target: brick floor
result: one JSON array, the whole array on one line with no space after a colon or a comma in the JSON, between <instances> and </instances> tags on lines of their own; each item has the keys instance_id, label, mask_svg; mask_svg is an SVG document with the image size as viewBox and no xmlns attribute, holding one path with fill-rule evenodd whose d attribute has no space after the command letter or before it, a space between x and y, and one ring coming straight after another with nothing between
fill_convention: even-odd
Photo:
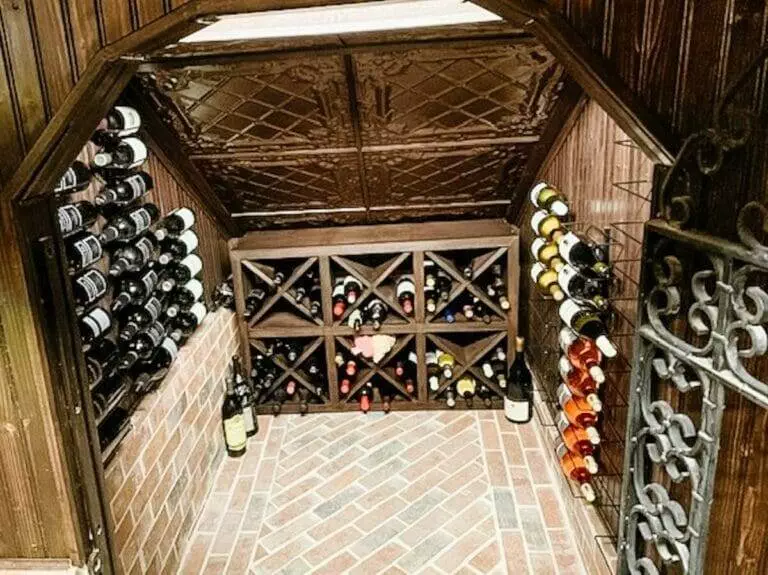
<instances>
[{"instance_id":1,"label":"brick floor","mask_svg":"<svg viewBox=\"0 0 768 575\"><path fill-rule=\"evenodd\" d=\"M210 494L181 561L180 573L270 574L341 573L372 575L379 573L422 574L475 573L586 574L558 494L552 487L552 473L532 425L523 430L508 424L497 411L460 412L371 413L327 414L305 417L296 416L260 417L261 432L249 442L247 455L238 460L225 459L220 466Z\"/></svg>"}]
</instances>

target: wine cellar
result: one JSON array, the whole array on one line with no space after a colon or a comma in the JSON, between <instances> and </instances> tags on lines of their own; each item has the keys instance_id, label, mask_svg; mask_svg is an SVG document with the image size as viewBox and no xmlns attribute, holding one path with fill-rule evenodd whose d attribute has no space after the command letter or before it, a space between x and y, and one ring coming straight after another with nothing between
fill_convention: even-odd
<instances>
[{"instance_id":1,"label":"wine cellar","mask_svg":"<svg viewBox=\"0 0 768 575\"><path fill-rule=\"evenodd\" d=\"M768 234L765 73L768 60L766 2L622 6L523 0L160 0L33 2L0 3L0 235L0 524L0 573L245 575L302 574L763 575L768 572L768 449Z\"/></svg>"}]
</instances>

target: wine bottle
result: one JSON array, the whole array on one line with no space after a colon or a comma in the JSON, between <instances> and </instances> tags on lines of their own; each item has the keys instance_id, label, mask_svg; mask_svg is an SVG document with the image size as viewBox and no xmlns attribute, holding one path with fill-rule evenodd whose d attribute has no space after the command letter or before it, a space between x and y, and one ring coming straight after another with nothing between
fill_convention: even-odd
<instances>
[{"instance_id":1,"label":"wine bottle","mask_svg":"<svg viewBox=\"0 0 768 575\"><path fill-rule=\"evenodd\" d=\"M96 269L90 269L81 273L73 279L73 295L75 302L79 308L83 309L88 307L103 297L107 292L109 285L106 276L100 271Z\"/></svg>"},{"instance_id":2,"label":"wine bottle","mask_svg":"<svg viewBox=\"0 0 768 575\"><path fill-rule=\"evenodd\" d=\"M151 296L143 306L136 306L127 313L123 326L119 333L118 339L122 342L127 342L133 339L139 331L153 322L157 321L162 313L163 309L163 304L157 297Z\"/></svg>"},{"instance_id":3,"label":"wine bottle","mask_svg":"<svg viewBox=\"0 0 768 575\"><path fill-rule=\"evenodd\" d=\"M429 387L432 391L436 391L439 389L440 381L440 376L441 370L437 360L437 353L434 351L428 351L425 355L425 360L427 371Z\"/></svg>"},{"instance_id":4,"label":"wine bottle","mask_svg":"<svg viewBox=\"0 0 768 575\"><path fill-rule=\"evenodd\" d=\"M474 264L470 259L466 264L462 266L462 274L465 279L472 279L474 272Z\"/></svg>"},{"instance_id":5,"label":"wine bottle","mask_svg":"<svg viewBox=\"0 0 768 575\"><path fill-rule=\"evenodd\" d=\"M298 391L299 405L299 412L302 416L308 413L309 409L309 402L311 394L309 390L301 386Z\"/></svg>"},{"instance_id":6,"label":"wine bottle","mask_svg":"<svg viewBox=\"0 0 768 575\"><path fill-rule=\"evenodd\" d=\"M466 319L470 320L474 318L475 314L474 306L472 301L468 301L462 305L462 313Z\"/></svg>"},{"instance_id":7,"label":"wine bottle","mask_svg":"<svg viewBox=\"0 0 768 575\"><path fill-rule=\"evenodd\" d=\"M151 235L145 235L134 243L118 248L112 255L109 271L110 276L116 277L126 272L137 272L146 265L150 261L154 259L155 251L156 247Z\"/></svg>"},{"instance_id":8,"label":"wine bottle","mask_svg":"<svg viewBox=\"0 0 768 575\"><path fill-rule=\"evenodd\" d=\"M535 207L548 211L560 217L566 216L569 212L569 208L566 198L555 187L543 182L539 182L531 188L530 197L531 201Z\"/></svg>"},{"instance_id":9,"label":"wine bottle","mask_svg":"<svg viewBox=\"0 0 768 575\"><path fill-rule=\"evenodd\" d=\"M434 287L425 287L424 294L426 311L431 314L435 312L437 306L436 295L436 291Z\"/></svg>"},{"instance_id":10,"label":"wine bottle","mask_svg":"<svg viewBox=\"0 0 768 575\"><path fill-rule=\"evenodd\" d=\"M106 335L112 329L112 317L107 311L99 307L96 307L86 314L79 318L78 324L81 337L83 343L88 344Z\"/></svg>"},{"instance_id":11,"label":"wine bottle","mask_svg":"<svg viewBox=\"0 0 768 575\"><path fill-rule=\"evenodd\" d=\"M344 291L344 279L341 278L336 280L332 293L333 317L337 319L342 317L346 311L347 303Z\"/></svg>"},{"instance_id":12,"label":"wine bottle","mask_svg":"<svg viewBox=\"0 0 768 575\"><path fill-rule=\"evenodd\" d=\"M533 417L533 386L531 373L524 360L525 340L521 337L515 337L516 352L514 361L510 369L504 401L504 413L508 421L515 423L528 423Z\"/></svg>"},{"instance_id":13,"label":"wine bottle","mask_svg":"<svg viewBox=\"0 0 768 575\"><path fill-rule=\"evenodd\" d=\"M562 411L559 410L556 423L563 439L571 451L578 453L584 456L593 455L595 450L596 446L600 444L600 436L596 429L592 427L586 429L572 425Z\"/></svg>"},{"instance_id":14,"label":"wine bottle","mask_svg":"<svg viewBox=\"0 0 768 575\"><path fill-rule=\"evenodd\" d=\"M566 297L558 283L558 277L556 272L550 268L546 268L539 262L535 262L531 269L531 278L539 289L544 293L552 296L558 302L563 300Z\"/></svg>"},{"instance_id":15,"label":"wine bottle","mask_svg":"<svg viewBox=\"0 0 768 575\"><path fill-rule=\"evenodd\" d=\"M110 406L121 398L126 390L130 388L132 383L131 379L124 374L112 374L111 376L102 381L96 389L94 389L91 396L93 401L94 413L97 419L102 417Z\"/></svg>"},{"instance_id":16,"label":"wine bottle","mask_svg":"<svg viewBox=\"0 0 768 575\"><path fill-rule=\"evenodd\" d=\"M564 234L558 243L559 254L570 265L580 271L592 273L598 277L605 278L609 277L611 272L610 266L601 260L598 256L595 248L591 245L583 241L573 232L569 232Z\"/></svg>"},{"instance_id":17,"label":"wine bottle","mask_svg":"<svg viewBox=\"0 0 768 575\"><path fill-rule=\"evenodd\" d=\"M403 276L397 281L396 288L396 296L399 303L406 315L410 316L414 314L415 285L411 276Z\"/></svg>"},{"instance_id":18,"label":"wine bottle","mask_svg":"<svg viewBox=\"0 0 768 575\"><path fill-rule=\"evenodd\" d=\"M588 373L589 372L573 369L566 356L561 356L558 365L560 374L563 381L562 385L568 388L569 392L573 395L584 398L595 412L600 412L602 409L602 403L597 394L597 385Z\"/></svg>"},{"instance_id":19,"label":"wine bottle","mask_svg":"<svg viewBox=\"0 0 768 575\"><path fill-rule=\"evenodd\" d=\"M430 260L424 260L424 282L425 288L436 288L437 281L435 271L435 264Z\"/></svg>"},{"instance_id":20,"label":"wine bottle","mask_svg":"<svg viewBox=\"0 0 768 575\"><path fill-rule=\"evenodd\" d=\"M240 401L242 409L246 435L248 437L254 436L258 431L257 417L250 388L242 374L240 358L236 354L232 359L232 370L235 382L235 391Z\"/></svg>"},{"instance_id":21,"label":"wine bottle","mask_svg":"<svg viewBox=\"0 0 768 575\"><path fill-rule=\"evenodd\" d=\"M161 220L156 227L155 232L155 236L159 241L163 241L168 237L176 237L192 227L195 222L195 215L193 211L185 206L171 211L168 215Z\"/></svg>"},{"instance_id":22,"label":"wine bottle","mask_svg":"<svg viewBox=\"0 0 768 575\"><path fill-rule=\"evenodd\" d=\"M104 337L92 343L93 344L85 355L86 368L89 374L90 384L92 385L101 380L112 375L118 366L120 358L120 351L116 343L108 337Z\"/></svg>"},{"instance_id":23,"label":"wine bottle","mask_svg":"<svg viewBox=\"0 0 768 575\"><path fill-rule=\"evenodd\" d=\"M89 227L93 225L98 215L98 211L89 201L81 201L61 206L57 210L57 216L59 229L63 237L66 237Z\"/></svg>"},{"instance_id":24,"label":"wine bottle","mask_svg":"<svg viewBox=\"0 0 768 575\"><path fill-rule=\"evenodd\" d=\"M298 358L302 350L302 346L295 340L287 340L282 342L281 349L282 354L290 364L293 364Z\"/></svg>"},{"instance_id":25,"label":"wine bottle","mask_svg":"<svg viewBox=\"0 0 768 575\"><path fill-rule=\"evenodd\" d=\"M197 302L200 300L203 294L203 284L197 279L191 279L184 285L171 292L169 300L170 302L166 310L166 316L170 318L175 318L180 312L188 310Z\"/></svg>"},{"instance_id":26,"label":"wine bottle","mask_svg":"<svg viewBox=\"0 0 768 575\"><path fill-rule=\"evenodd\" d=\"M156 383L164 378L178 354L178 348L175 342L169 337L165 337L147 361L141 363L136 371L139 372L134 381L134 390L138 393L147 393L151 391L156 387Z\"/></svg>"},{"instance_id":27,"label":"wine bottle","mask_svg":"<svg viewBox=\"0 0 768 575\"><path fill-rule=\"evenodd\" d=\"M116 241L129 241L145 232L159 218L159 209L153 204L147 203L128 210L111 218L104 227L99 237L102 244L107 245Z\"/></svg>"},{"instance_id":28,"label":"wine bottle","mask_svg":"<svg viewBox=\"0 0 768 575\"><path fill-rule=\"evenodd\" d=\"M572 424L585 429L594 428L597 423L598 415L586 400L571 394L567 387L561 384L558 388L558 401L568 421Z\"/></svg>"},{"instance_id":29,"label":"wine bottle","mask_svg":"<svg viewBox=\"0 0 768 575\"><path fill-rule=\"evenodd\" d=\"M436 273L436 288L439 296L442 301L448 301L452 287L452 281L450 277L446 272L439 268Z\"/></svg>"},{"instance_id":30,"label":"wine bottle","mask_svg":"<svg viewBox=\"0 0 768 575\"><path fill-rule=\"evenodd\" d=\"M234 374L230 374L226 381L226 392L222 407L222 416L224 439L227 452L230 457L239 457L245 454L247 445L247 438L244 413L242 405L235 392L235 378Z\"/></svg>"},{"instance_id":31,"label":"wine bottle","mask_svg":"<svg viewBox=\"0 0 768 575\"><path fill-rule=\"evenodd\" d=\"M100 123L97 129L92 136L91 139L96 145L103 146L108 144L116 139L123 138L135 134L139 129L141 125L141 120L140 116L136 110L127 106L115 106Z\"/></svg>"},{"instance_id":32,"label":"wine bottle","mask_svg":"<svg viewBox=\"0 0 768 575\"><path fill-rule=\"evenodd\" d=\"M456 321L456 317L454 312L450 307L446 307L446 308L443 312L443 317L447 323L451 324L455 322Z\"/></svg>"},{"instance_id":33,"label":"wine bottle","mask_svg":"<svg viewBox=\"0 0 768 575\"><path fill-rule=\"evenodd\" d=\"M90 170L82 161L74 161L61 178L54 188L54 195L72 194L86 189L90 184L92 175Z\"/></svg>"},{"instance_id":34,"label":"wine bottle","mask_svg":"<svg viewBox=\"0 0 768 575\"><path fill-rule=\"evenodd\" d=\"M376 298L369 301L366 307L366 316L368 320L370 320L375 330L379 330L386 318L388 309L381 299Z\"/></svg>"},{"instance_id":35,"label":"wine bottle","mask_svg":"<svg viewBox=\"0 0 768 575\"><path fill-rule=\"evenodd\" d=\"M418 356L413 350L408 353L404 376L405 380L405 389L408 394L412 394L415 392L418 369Z\"/></svg>"},{"instance_id":36,"label":"wine bottle","mask_svg":"<svg viewBox=\"0 0 768 575\"><path fill-rule=\"evenodd\" d=\"M118 207L126 206L136 200L146 195L155 186L152 178L147 172L140 172L109 183L106 187L95 196L94 203L98 206L103 206L114 205Z\"/></svg>"},{"instance_id":37,"label":"wine bottle","mask_svg":"<svg viewBox=\"0 0 768 575\"><path fill-rule=\"evenodd\" d=\"M352 358L347 361L345 365L345 371L346 375L350 377L354 377L358 372L358 368L356 360Z\"/></svg>"},{"instance_id":38,"label":"wine bottle","mask_svg":"<svg viewBox=\"0 0 768 575\"><path fill-rule=\"evenodd\" d=\"M476 380L470 375L464 375L456 383L456 393L463 398L468 408L471 408L473 404L473 399L475 395L477 386Z\"/></svg>"},{"instance_id":39,"label":"wine bottle","mask_svg":"<svg viewBox=\"0 0 768 575\"><path fill-rule=\"evenodd\" d=\"M339 390L342 395L346 395L349 393L351 386L351 379L347 376L346 376L341 379L340 384Z\"/></svg>"},{"instance_id":40,"label":"wine bottle","mask_svg":"<svg viewBox=\"0 0 768 575\"><path fill-rule=\"evenodd\" d=\"M308 298L309 296L309 307L310 315L315 318L322 316L322 289L320 283L316 282L310 287Z\"/></svg>"},{"instance_id":41,"label":"wine bottle","mask_svg":"<svg viewBox=\"0 0 768 575\"><path fill-rule=\"evenodd\" d=\"M559 315L563 322L575 332L580 335L589 338L593 340L604 356L611 358L617 356L617 350L613 345L608 338L607 330L601 319L594 310L579 306L576 302L570 299L566 299L559 307Z\"/></svg>"},{"instance_id":42,"label":"wine bottle","mask_svg":"<svg viewBox=\"0 0 768 575\"><path fill-rule=\"evenodd\" d=\"M379 387L379 393L382 403L382 409L384 413L388 413L391 411L392 403L394 400L394 393L389 385L382 383Z\"/></svg>"},{"instance_id":43,"label":"wine bottle","mask_svg":"<svg viewBox=\"0 0 768 575\"><path fill-rule=\"evenodd\" d=\"M564 293L570 297L589 304L600 310L604 310L608 308L608 300L600 294L603 290L601 283L593 278L587 277L569 265L564 265L558 273L557 280Z\"/></svg>"},{"instance_id":44,"label":"wine bottle","mask_svg":"<svg viewBox=\"0 0 768 575\"><path fill-rule=\"evenodd\" d=\"M155 290L158 282L158 275L154 270L146 268L137 274L130 276L124 277L120 283L118 295L113 300L111 310L113 314L121 311L127 306L131 304L137 304L143 301L151 293Z\"/></svg>"},{"instance_id":45,"label":"wine bottle","mask_svg":"<svg viewBox=\"0 0 768 575\"><path fill-rule=\"evenodd\" d=\"M487 287L488 296L495 298L501 309L505 311L510 309L511 305L506 295L507 289L505 280L504 280L502 268L500 264L494 264L492 267L492 280Z\"/></svg>"},{"instance_id":46,"label":"wine bottle","mask_svg":"<svg viewBox=\"0 0 768 575\"><path fill-rule=\"evenodd\" d=\"M344 278L343 288L347 304L351 305L355 303L360 295L362 290L362 285L354 276L349 275Z\"/></svg>"},{"instance_id":47,"label":"wine bottle","mask_svg":"<svg viewBox=\"0 0 768 575\"><path fill-rule=\"evenodd\" d=\"M245 299L245 305L244 316L246 320L250 320L253 316L257 314L263 305L267 295L266 291L262 286L258 286L251 289Z\"/></svg>"},{"instance_id":48,"label":"wine bottle","mask_svg":"<svg viewBox=\"0 0 768 575\"><path fill-rule=\"evenodd\" d=\"M100 259L103 254L103 248L95 235L87 232L82 232L70 238L65 244L65 253L70 273L76 272L91 265Z\"/></svg>"},{"instance_id":49,"label":"wine bottle","mask_svg":"<svg viewBox=\"0 0 768 575\"><path fill-rule=\"evenodd\" d=\"M355 309L349 316L347 322L349 327L352 327L356 332L360 330L363 324L363 320L362 313L360 309Z\"/></svg>"},{"instance_id":50,"label":"wine bottle","mask_svg":"<svg viewBox=\"0 0 768 575\"><path fill-rule=\"evenodd\" d=\"M172 330L171 336L179 345L183 345L192 334L203 321L207 313L207 310L203 302L198 301L191 306L188 310L181 311L176 317L171 320L170 325Z\"/></svg>"},{"instance_id":51,"label":"wine bottle","mask_svg":"<svg viewBox=\"0 0 768 575\"><path fill-rule=\"evenodd\" d=\"M493 372L493 376L498 384L502 389L506 389L508 384L507 377L507 366L505 360L500 360L496 358L491 358L491 367Z\"/></svg>"},{"instance_id":52,"label":"wine bottle","mask_svg":"<svg viewBox=\"0 0 768 575\"><path fill-rule=\"evenodd\" d=\"M531 227L536 234L547 240L553 241L557 243L565 233L565 231L559 218L545 210L538 210L532 215L531 222Z\"/></svg>"},{"instance_id":53,"label":"wine bottle","mask_svg":"<svg viewBox=\"0 0 768 575\"><path fill-rule=\"evenodd\" d=\"M490 309L477 296L473 296L473 301L472 306L474 313L474 318L482 321L486 324L490 324L492 320Z\"/></svg>"},{"instance_id":54,"label":"wine bottle","mask_svg":"<svg viewBox=\"0 0 768 575\"><path fill-rule=\"evenodd\" d=\"M443 377L449 380L453 375L453 370L455 366L455 360L454 356L449 353L441 351L437 351L437 362Z\"/></svg>"},{"instance_id":55,"label":"wine bottle","mask_svg":"<svg viewBox=\"0 0 768 575\"><path fill-rule=\"evenodd\" d=\"M568 478L579 483L580 490L587 502L594 502L596 498L594 490L590 482L592 475L589 471L586 464L581 456L570 452L564 443L560 443L556 449L556 453L560 461L561 468Z\"/></svg>"},{"instance_id":56,"label":"wine bottle","mask_svg":"<svg viewBox=\"0 0 768 575\"><path fill-rule=\"evenodd\" d=\"M128 137L108 146L94 156L92 164L95 169L124 171L140 167L146 161L148 152L146 146L140 139L133 137Z\"/></svg>"},{"instance_id":57,"label":"wine bottle","mask_svg":"<svg viewBox=\"0 0 768 575\"><path fill-rule=\"evenodd\" d=\"M288 400L289 399L293 398L296 393L298 385L294 379L288 379L288 380L285 386L285 392Z\"/></svg>"},{"instance_id":58,"label":"wine bottle","mask_svg":"<svg viewBox=\"0 0 768 575\"><path fill-rule=\"evenodd\" d=\"M280 414L282 410L282 406L288 398L286 391L282 388L278 388L273 395L273 399L272 410L274 417Z\"/></svg>"},{"instance_id":59,"label":"wine bottle","mask_svg":"<svg viewBox=\"0 0 768 575\"><path fill-rule=\"evenodd\" d=\"M202 269L203 265L202 261L197 254L190 254L178 263L167 268L160 284L160 289L165 292L171 292L178 284L184 284L199 274Z\"/></svg>"},{"instance_id":60,"label":"wine bottle","mask_svg":"<svg viewBox=\"0 0 768 575\"><path fill-rule=\"evenodd\" d=\"M164 267L172 262L180 260L193 252L198 246L198 237L193 230L188 230L177 237L168 237L161 242L160 255L157 262Z\"/></svg>"},{"instance_id":61,"label":"wine bottle","mask_svg":"<svg viewBox=\"0 0 768 575\"><path fill-rule=\"evenodd\" d=\"M359 392L359 405L360 409L363 413L367 413L370 410L372 397L372 385L370 381L364 385Z\"/></svg>"},{"instance_id":62,"label":"wine bottle","mask_svg":"<svg viewBox=\"0 0 768 575\"><path fill-rule=\"evenodd\" d=\"M482 401L483 405L487 408L492 408L492 393L490 389L486 385L481 383L477 390L477 395Z\"/></svg>"},{"instance_id":63,"label":"wine bottle","mask_svg":"<svg viewBox=\"0 0 768 575\"><path fill-rule=\"evenodd\" d=\"M605 375L600 365L602 361L602 354L593 341L589 339L580 337L568 327L564 325L559 334L559 341L561 349L566 355L572 366L583 371L587 371L594 380L598 386L605 382Z\"/></svg>"},{"instance_id":64,"label":"wine bottle","mask_svg":"<svg viewBox=\"0 0 768 575\"><path fill-rule=\"evenodd\" d=\"M554 242L547 242L547 240L541 237L536 237L531 244L531 252L535 260L541 263L546 268L550 268L558 272L565 264L564 260L559 255L558 245Z\"/></svg>"},{"instance_id":65,"label":"wine bottle","mask_svg":"<svg viewBox=\"0 0 768 575\"><path fill-rule=\"evenodd\" d=\"M446 403L447 407L451 408L455 408L456 402L455 393L452 387L450 387L445 391L446 399Z\"/></svg>"},{"instance_id":66,"label":"wine bottle","mask_svg":"<svg viewBox=\"0 0 768 575\"><path fill-rule=\"evenodd\" d=\"M312 382L316 382L323 379L323 370L321 366L321 363L318 357L313 355L307 360L306 365L306 372L310 381Z\"/></svg>"}]
</instances>

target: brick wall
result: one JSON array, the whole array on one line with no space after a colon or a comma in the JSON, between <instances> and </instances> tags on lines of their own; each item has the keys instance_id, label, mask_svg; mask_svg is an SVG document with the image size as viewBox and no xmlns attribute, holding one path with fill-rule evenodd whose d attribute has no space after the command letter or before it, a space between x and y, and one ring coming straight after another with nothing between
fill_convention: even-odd
<instances>
[{"instance_id":1,"label":"brick wall","mask_svg":"<svg viewBox=\"0 0 768 575\"><path fill-rule=\"evenodd\" d=\"M181 554L202 507L224 452L220 418L222 386L230 357L239 350L235 315L223 309L207 316L202 325L182 349L174 365L159 390L145 397L133 417L134 428L125 439L106 470L106 489L115 526L114 539L117 565L125 573L175 573Z\"/></svg>"}]
</instances>

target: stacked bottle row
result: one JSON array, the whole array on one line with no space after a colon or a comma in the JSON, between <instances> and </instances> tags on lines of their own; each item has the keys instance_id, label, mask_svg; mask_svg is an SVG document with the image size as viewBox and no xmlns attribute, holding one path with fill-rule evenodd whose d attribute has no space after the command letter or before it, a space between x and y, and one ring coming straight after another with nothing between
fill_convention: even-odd
<instances>
[{"instance_id":1,"label":"stacked bottle row","mask_svg":"<svg viewBox=\"0 0 768 575\"><path fill-rule=\"evenodd\" d=\"M89 166L79 160L72 165L56 187L55 192L62 197L86 191L93 183L98 191L92 201L71 197L57 209L59 231L63 239L80 333L91 380L93 406L103 449L126 429L131 410L140 396L154 389L166 374L178 351L206 315L202 284L197 277L202 269L202 260L195 252L199 241L193 229L195 214L188 208L179 208L161 219L158 207L142 200L154 186L151 176L140 169L147 155L146 147L137 135L141 123L139 115L129 107L115 107L91 138L100 147Z\"/></svg>"},{"instance_id":2,"label":"stacked bottle row","mask_svg":"<svg viewBox=\"0 0 768 575\"><path fill-rule=\"evenodd\" d=\"M604 261L607 255L604 250L565 228L562 221L570 214L567 199L554 186L541 182L532 188L530 198L537 210L532 216L531 225L537 236L531 247L534 263L531 270L531 277L539 290L559 303L559 315L564 325L559 334L559 342L562 353L557 367L562 380L556 392L559 404L558 427L563 441L556 450L562 467L568 477L579 483L581 491L587 501L592 502L596 496L590 480L598 471L596 451L601 439L596 427L602 406L599 396L599 388L606 379L601 367L602 357L613 358L618 352L609 339L606 324L609 309L608 290L612 277L611 267Z\"/></svg>"},{"instance_id":3,"label":"stacked bottle row","mask_svg":"<svg viewBox=\"0 0 768 575\"><path fill-rule=\"evenodd\" d=\"M416 321L416 282L412 257L408 253L396 255L331 256L330 318L323 318L323 292L317 258L250 262L245 266L244 305L244 318L251 326L292 315L294 323L302 321L317 325L329 324L348 327L357 332L366 327L378 332L385 325L401 325ZM487 324L504 322L510 306L506 277L506 265L500 260L505 251L457 250L449 252L425 254L423 274L423 295L426 321L437 323L475 322ZM233 301L232 284L223 284L217 292L222 305Z\"/></svg>"}]
</instances>

